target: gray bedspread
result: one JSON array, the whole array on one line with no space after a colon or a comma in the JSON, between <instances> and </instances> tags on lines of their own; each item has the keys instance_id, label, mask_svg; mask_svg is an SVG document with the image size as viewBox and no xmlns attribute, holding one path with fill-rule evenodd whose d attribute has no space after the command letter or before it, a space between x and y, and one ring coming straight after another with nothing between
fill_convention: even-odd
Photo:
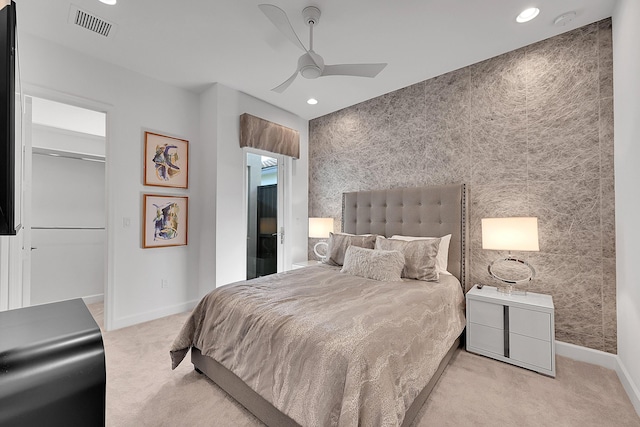
<instances>
[{"instance_id":1,"label":"gray bedspread","mask_svg":"<svg viewBox=\"0 0 640 427\"><path fill-rule=\"evenodd\" d=\"M195 308L172 345L171 354L173 369L181 362L192 345L229 369L274 406L303 426L401 426L406 411L433 375L442 359L464 328L463 293L456 277L443 275L438 283L409 280L398 282L381 282L340 273L339 268L320 265L223 286L209 293Z\"/></svg>"}]
</instances>

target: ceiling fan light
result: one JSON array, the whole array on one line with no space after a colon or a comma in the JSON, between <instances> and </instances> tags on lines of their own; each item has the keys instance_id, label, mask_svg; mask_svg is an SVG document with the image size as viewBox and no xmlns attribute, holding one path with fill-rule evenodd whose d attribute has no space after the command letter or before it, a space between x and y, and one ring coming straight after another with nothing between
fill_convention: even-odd
<instances>
[{"instance_id":1,"label":"ceiling fan light","mask_svg":"<svg viewBox=\"0 0 640 427\"><path fill-rule=\"evenodd\" d=\"M320 77L321 73L321 71L319 67L315 65L305 65L307 66L303 66L300 70L300 74L304 77L308 79L314 79Z\"/></svg>"},{"instance_id":2,"label":"ceiling fan light","mask_svg":"<svg viewBox=\"0 0 640 427\"><path fill-rule=\"evenodd\" d=\"M516 21L519 23L524 23L529 21L533 19L538 15L540 11L538 8L533 7L524 10L517 16Z\"/></svg>"}]
</instances>

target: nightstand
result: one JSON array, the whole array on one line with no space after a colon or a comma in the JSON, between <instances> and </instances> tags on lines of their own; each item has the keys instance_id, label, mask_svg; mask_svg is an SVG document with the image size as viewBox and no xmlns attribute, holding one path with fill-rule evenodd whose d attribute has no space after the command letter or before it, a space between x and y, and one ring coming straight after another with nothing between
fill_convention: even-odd
<instances>
[{"instance_id":1,"label":"nightstand","mask_svg":"<svg viewBox=\"0 0 640 427\"><path fill-rule=\"evenodd\" d=\"M321 264L321 262L316 260L309 260L305 261L302 261L293 263L292 266L292 270L295 269L307 267Z\"/></svg>"},{"instance_id":2,"label":"nightstand","mask_svg":"<svg viewBox=\"0 0 640 427\"><path fill-rule=\"evenodd\" d=\"M555 377L555 349L554 308L552 296L529 292L524 295L510 295L501 293L494 287L484 286L479 290L476 284L466 295L466 343L467 351L479 354Z\"/></svg>"}]
</instances>

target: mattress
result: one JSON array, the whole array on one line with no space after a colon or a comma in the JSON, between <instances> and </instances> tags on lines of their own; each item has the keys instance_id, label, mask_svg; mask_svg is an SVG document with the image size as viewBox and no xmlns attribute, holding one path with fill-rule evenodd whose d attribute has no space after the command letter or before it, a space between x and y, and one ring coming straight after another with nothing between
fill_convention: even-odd
<instances>
[{"instance_id":1,"label":"mattress","mask_svg":"<svg viewBox=\"0 0 640 427\"><path fill-rule=\"evenodd\" d=\"M196 307L172 345L171 356L174 369L193 346L231 371L273 406L303 426L400 426L407 410L435 373L441 361L464 328L464 299L460 284L454 276L441 275L439 283L404 279L399 282L381 282L339 272L339 267L320 265L223 286L206 295Z\"/></svg>"}]
</instances>

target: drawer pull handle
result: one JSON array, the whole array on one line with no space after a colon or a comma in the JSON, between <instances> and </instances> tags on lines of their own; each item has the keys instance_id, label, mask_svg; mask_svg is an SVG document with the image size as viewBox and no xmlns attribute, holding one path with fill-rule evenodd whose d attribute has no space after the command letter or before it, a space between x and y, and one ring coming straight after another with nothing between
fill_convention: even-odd
<instances>
[{"instance_id":1,"label":"drawer pull handle","mask_svg":"<svg viewBox=\"0 0 640 427\"><path fill-rule=\"evenodd\" d=\"M504 356L508 358L510 357L509 346L509 306L505 305L503 308L503 318L504 348Z\"/></svg>"}]
</instances>

